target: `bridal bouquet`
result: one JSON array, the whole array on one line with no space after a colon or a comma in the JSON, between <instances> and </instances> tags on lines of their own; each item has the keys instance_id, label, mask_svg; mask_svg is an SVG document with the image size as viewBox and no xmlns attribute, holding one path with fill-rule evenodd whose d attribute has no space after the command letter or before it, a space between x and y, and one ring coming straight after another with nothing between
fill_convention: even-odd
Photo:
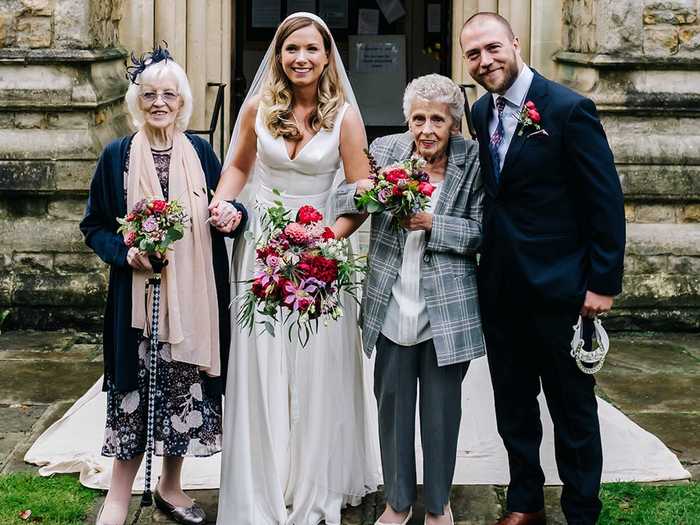
<instances>
[{"instance_id":1,"label":"bridal bouquet","mask_svg":"<svg viewBox=\"0 0 700 525\"><path fill-rule=\"evenodd\" d=\"M432 194L435 188L429 181L429 176L424 170L426 163L423 159L413 158L379 169L375 160L368 150L364 150L370 162L370 179L373 184L372 188L360 196L356 200L358 208L371 213L380 213L387 210L393 216L392 222L397 228L401 220L413 214L427 209Z\"/></svg>"},{"instance_id":2,"label":"bridal bouquet","mask_svg":"<svg viewBox=\"0 0 700 525\"><path fill-rule=\"evenodd\" d=\"M124 233L124 242L129 247L136 247L140 250L150 255L160 254L164 256L170 245L184 236L184 231L189 219L182 206L177 200L167 201L160 199L142 199L134 205L134 209L123 218L116 218L119 224L118 233Z\"/></svg>"},{"instance_id":3,"label":"bridal bouquet","mask_svg":"<svg viewBox=\"0 0 700 525\"><path fill-rule=\"evenodd\" d=\"M274 336L274 322L289 323L288 334L290 341L295 330L301 345L305 347L311 334L317 331L319 319L336 320L344 314L340 294L346 290L355 300L358 286L353 278L354 273L364 273L365 269L358 259L349 256L349 241L345 239L336 239L332 230L322 225L323 215L312 206L302 206L293 221L290 217L290 211L284 208L282 202L276 201L274 206L267 209L261 219L263 233L256 243L255 273L252 279L248 281L249 289L240 296L241 304L238 314L238 323L251 331L256 323L263 325L265 330ZM262 321L255 321L256 313L262 316Z\"/></svg>"}]
</instances>

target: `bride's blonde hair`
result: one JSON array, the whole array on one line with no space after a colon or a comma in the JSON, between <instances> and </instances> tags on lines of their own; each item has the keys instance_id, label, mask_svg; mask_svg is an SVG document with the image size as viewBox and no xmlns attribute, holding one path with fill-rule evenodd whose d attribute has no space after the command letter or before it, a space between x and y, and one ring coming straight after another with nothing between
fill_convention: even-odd
<instances>
[{"instance_id":1,"label":"bride's blonde hair","mask_svg":"<svg viewBox=\"0 0 700 525\"><path fill-rule=\"evenodd\" d=\"M333 128L337 113L346 100L339 79L332 46L332 40L328 31L323 25L312 19L304 16L296 16L288 19L279 26L274 37L274 51L269 58L269 73L262 90L261 107L265 124L275 138L281 136L290 141L302 141L302 134L293 117L292 110L294 101L292 84L282 68L281 53L283 44L290 35L301 28L313 25L321 34L325 50L328 56L328 63L321 74L318 82L316 107L308 117L308 125L317 132L322 129L329 130Z\"/></svg>"}]
</instances>

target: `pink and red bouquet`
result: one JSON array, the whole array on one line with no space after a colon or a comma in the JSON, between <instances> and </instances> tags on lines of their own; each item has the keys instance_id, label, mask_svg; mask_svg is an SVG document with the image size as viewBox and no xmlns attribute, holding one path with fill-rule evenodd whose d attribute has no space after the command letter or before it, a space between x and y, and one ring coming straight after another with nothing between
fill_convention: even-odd
<instances>
[{"instance_id":1,"label":"pink and red bouquet","mask_svg":"<svg viewBox=\"0 0 700 525\"><path fill-rule=\"evenodd\" d=\"M295 329L301 345L305 346L311 334L317 330L319 320L335 320L343 315L341 296L343 292L349 292L351 297L356 300L357 283L355 274L364 272L364 267L357 258L350 256L348 239L336 239L332 229L322 226L323 215L312 206L304 206L299 209L293 221L281 202L277 201L274 206L267 209L261 218L264 233L256 243L255 274L248 282L250 288L239 297L241 304L238 314L238 321L242 327L252 330L255 324L260 324L273 336L276 321L288 325L290 341ZM261 316L263 320L256 320L256 314Z\"/></svg>"},{"instance_id":2,"label":"pink and red bouquet","mask_svg":"<svg viewBox=\"0 0 700 525\"><path fill-rule=\"evenodd\" d=\"M171 244L184 236L184 231L189 219L182 206L177 200L167 201L160 199L142 199L134 205L134 209L123 218L116 218L120 225L117 231L124 234L124 242L129 247L135 247L146 254L153 255L157 254L164 255Z\"/></svg>"},{"instance_id":3,"label":"pink and red bouquet","mask_svg":"<svg viewBox=\"0 0 700 525\"><path fill-rule=\"evenodd\" d=\"M392 221L394 225L398 226L401 220L413 214L427 209L432 194L435 188L429 181L429 176L424 170L426 163L422 158L413 158L379 169L374 159L368 150L364 150L370 161L371 173L369 177L373 184L372 188L357 198L356 202L359 209L372 213L380 213L387 211L393 216Z\"/></svg>"}]
</instances>

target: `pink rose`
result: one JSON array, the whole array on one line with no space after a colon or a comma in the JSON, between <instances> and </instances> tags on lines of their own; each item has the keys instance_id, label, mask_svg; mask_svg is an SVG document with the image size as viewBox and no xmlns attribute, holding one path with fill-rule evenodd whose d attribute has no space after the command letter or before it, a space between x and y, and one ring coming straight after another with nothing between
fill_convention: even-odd
<instances>
[{"instance_id":1,"label":"pink rose","mask_svg":"<svg viewBox=\"0 0 700 525\"><path fill-rule=\"evenodd\" d=\"M540 115L537 111L533 109L528 111L528 115L531 120L535 123L539 123L541 119Z\"/></svg>"},{"instance_id":2,"label":"pink rose","mask_svg":"<svg viewBox=\"0 0 700 525\"><path fill-rule=\"evenodd\" d=\"M421 182L419 185L419 190L422 194L427 196L431 196L435 189L435 186L434 186L428 182Z\"/></svg>"}]
</instances>

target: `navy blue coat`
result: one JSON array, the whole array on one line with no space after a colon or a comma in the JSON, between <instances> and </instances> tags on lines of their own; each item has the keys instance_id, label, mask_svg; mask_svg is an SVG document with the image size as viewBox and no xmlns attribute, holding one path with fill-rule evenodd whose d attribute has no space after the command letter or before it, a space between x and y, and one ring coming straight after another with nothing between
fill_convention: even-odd
<instances>
[{"instance_id":1,"label":"navy blue coat","mask_svg":"<svg viewBox=\"0 0 700 525\"><path fill-rule=\"evenodd\" d=\"M98 161L91 184L85 214L80 226L86 243L110 268L108 294L104 317L103 347L105 377L110 379L119 391L129 391L137 389L138 349L140 330L131 327L132 295L132 270L126 260L128 248L123 241L123 235L116 233L119 225L116 219L127 214L124 185L125 160L133 135L115 140L106 147ZM221 394L224 390L230 340L230 327L229 306L230 302L229 263L223 235L212 228L212 252L219 313L219 331L222 378L211 378L203 374L205 386L210 394ZM221 165L208 142L194 135L187 134L201 162L208 189L215 190L221 174ZM243 220L233 235L242 230L247 219L246 210L240 203L233 203L243 214Z\"/></svg>"},{"instance_id":2,"label":"navy blue coat","mask_svg":"<svg viewBox=\"0 0 700 525\"><path fill-rule=\"evenodd\" d=\"M593 102L569 89L535 73L526 100L533 100L541 116L541 126L549 133L528 137L528 131L518 137L519 125L511 141L498 182L494 175L489 148L488 126L494 106L491 94L484 95L473 105L473 117L478 137L485 187L482 249L479 270L480 298L542 308L580 308L587 290L610 296L621 293L625 236L623 196L613 157Z\"/></svg>"}]
</instances>

